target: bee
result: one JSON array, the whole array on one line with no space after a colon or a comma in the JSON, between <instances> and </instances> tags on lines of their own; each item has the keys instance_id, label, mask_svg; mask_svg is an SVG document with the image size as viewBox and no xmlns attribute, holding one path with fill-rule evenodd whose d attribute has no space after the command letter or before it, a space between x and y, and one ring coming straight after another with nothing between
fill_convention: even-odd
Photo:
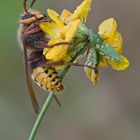
<instances>
[{"instance_id":1,"label":"bee","mask_svg":"<svg viewBox=\"0 0 140 140\"><path fill-rule=\"evenodd\" d=\"M27 0L24 0L23 3L23 8L24 10L22 16L21 16L19 21L20 25L18 32L18 37L19 43L24 53L24 57L26 74L26 78L28 87L32 102L33 107L36 113L40 112L39 111L39 106L36 98L35 95L32 84L32 80L43 89L46 90L58 92L62 91L64 88L64 87L58 74L56 70L51 65L42 67L44 63L45 65L47 60L46 60L43 55L43 49L45 48L49 48L48 44L47 46L49 40L50 40L40 28L39 25L39 23L43 22L48 20L46 15L45 15L40 12L32 10L32 8L35 2L35 0L32 0L30 5L30 9L28 12L27 7ZM58 99L54 96L58 104L60 105L60 103Z\"/></svg>"}]
</instances>

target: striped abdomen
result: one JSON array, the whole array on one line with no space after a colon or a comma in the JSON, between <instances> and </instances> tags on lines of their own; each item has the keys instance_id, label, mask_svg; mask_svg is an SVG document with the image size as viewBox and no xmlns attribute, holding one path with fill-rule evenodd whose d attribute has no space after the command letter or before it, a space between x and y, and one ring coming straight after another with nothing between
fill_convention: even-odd
<instances>
[{"instance_id":1,"label":"striped abdomen","mask_svg":"<svg viewBox=\"0 0 140 140\"><path fill-rule=\"evenodd\" d=\"M54 68L50 67L39 67L41 66L37 67L34 70L33 68L32 76L33 80L42 88L46 90L58 92L61 92L64 88L61 82L60 76L59 78L57 71Z\"/></svg>"}]
</instances>

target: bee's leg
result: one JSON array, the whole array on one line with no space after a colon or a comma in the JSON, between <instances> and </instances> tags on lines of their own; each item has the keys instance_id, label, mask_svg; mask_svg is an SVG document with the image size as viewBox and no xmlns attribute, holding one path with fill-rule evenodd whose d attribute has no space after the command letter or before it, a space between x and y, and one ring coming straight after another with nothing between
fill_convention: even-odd
<instances>
[{"instance_id":1,"label":"bee's leg","mask_svg":"<svg viewBox=\"0 0 140 140\"><path fill-rule=\"evenodd\" d=\"M96 68L88 65L87 65L79 63L75 63L69 62L57 61L59 62L54 62L41 64L39 65L44 67L49 66L59 66L63 65L72 66L87 67L93 69L94 69Z\"/></svg>"},{"instance_id":2,"label":"bee's leg","mask_svg":"<svg viewBox=\"0 0 140 140\"><path fill-rule=\"evenodd\" d=\"M33 23L25 30L24 34L30 34L35 33L39 31L42 31L39 26L39 23Z\"/></svg>"},{"instance_id":3,"label":"bee's leg","mask_svg":"<svg viewBox=\"0 0 140 140\"><path fill-rule=\"evenodd\" d=\"M87 67L91 69L95 69L96 68L88 65L87 65L79 63L75 63L69 62L65 65L77 66L82 67Z\"/></svg>"},{"instance_id":4,"label":"bee's leg","mask_svg":"<svg viewBox=\"0 0 140 140\"><path fill-rule=\"evenodd\" d=\"M35 27L34 24L31 24L24 33L26 35L30 35L38 32L42 30L38 27Z\"/></svg>"},{"instance_id":5,"label":"bee's leg","mask_svg":"<svg viewBox=\"0 0 140 140\"><path fill-rule=\"evenodd\" d=\"M39 65L43 67L52 66L57 66L64 65L64 62L60 61L55 62L43 63L41 62Z\"/></svg>"},{"instance_id":6,"label":"bee's leg","mask_svg":"<svg viewBox=\"0 0 140 140\"><path fill-rule=\"evenodd\" d=\"M45 39L41 41L34 42L33 46L37 49L51 48L56 47L54 46L65 45L71 45L71 43L69 42L62 42L51 45L46 45L48 44L48 40L46 39Z\"/></svg>"},{"instance_id":7,"label":"bee's leg","mask_svg":"<svg viewBox=\"0 0 140 140\"><path fill-rule=\"evenodd\" d=\"M40 27L39 26L40 23L45 22L52 22L48 19L41 19L43 20L36 22L38 23L33 23L26 29L26 33L27 32L35 28L37 28L41 31Z\"/></svg>"},{"instance_id":8,"label":"bee's leg","mask_svg":"<svg viewBox=\"0 0 140 140\"><path fill-rule=\"evenodd\" d=\"M38 25L44 22L54 22L50 19L48 19L47 15L44 15L44 18L41 20L37 22L36 21L36 25Z\"/></svg>"},{"instance_id":9,"label":"bee's leg","mask_svg":"<svg viewBox=\"0 0 140 140\"><path fill-rule=\"evenodd\" d=\"M61 42L51 45L49 45L50 48L61 45L72 45L72 42Z\"/></svg>"},{"instance_id":10,"label":"bee's leg","mask_svg":"<svg viewBox=\"0 0 140 140\"><path fill-rule=\"evenodd\" d=\"M36 27L38 27L40 26L36 26L36 25L37 24L33 23L25 30L28 31Z\"/></svg>"},{"instance_id":11,"label":"bee's leg","mask_svg":"<svg viewBox=\"0 0 140 140\"><path fill-rule=\"evenodd\" d=\"M62 107L62 105L60 101L59 100L55 94L54 97L54 98L59 107Z\"/></svg>"},{"instance_id":12,"label":"bee's leg","mask_svg":"<svg viewBox=\"0 0 140 140\"><path fill-rule=\"evenodd\" d=\"M30 63L30 64L34 62L36 62L40 60L43 60L41 59L45 56L42 56L42 51L33 51L33 53L32 51L28 57L28 63Z\"/></svg>"},{"instance_id":13,"label":"bee's leg","mask_svg":"<svg viewBox=\"0 0 140 140\"><path fill-rule=\"evenodd\" d=\"M48 40L44 38L45 39L41 41L37 41L33 43L34 48L39 49L49 48L51 47L46 44L48 44Z\"/></svg>"}]
</instances>

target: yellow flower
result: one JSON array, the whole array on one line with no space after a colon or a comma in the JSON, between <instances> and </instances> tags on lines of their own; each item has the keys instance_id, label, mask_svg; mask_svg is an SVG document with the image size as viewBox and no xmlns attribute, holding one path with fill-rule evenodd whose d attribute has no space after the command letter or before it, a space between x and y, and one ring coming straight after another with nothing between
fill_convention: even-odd
<instances>
[{"instance_id":1,"label":"yellow flower","mask_svg":"<svg viewBox=\"0 0 140 140\"><path fill-rule=\"evenodd\" d=\"M39 25L42 30L43 31L47 34L46 35L50 37L50 40L48 44L49 46L54 45L58 43L62 43L65 42L70 43L72 42L78 28L80 24L80 20L86 21L86 19L90 10L90 5L91 7L92 0L84 0L81 4L74 12L73 14L67 10L63 10L62 14L60 15L56 12L54 10L50 9L47 10L48 15L52 20L52 22L44 22ZM46 48L44 49L43 54L48 61L51 62L56 62L60 61L67 62L71 60L71 56L69 52L69 47L71 46L67 44L63 44L61 45L57 45L53 47L48 49Z\"/></svg>"},{"instance_id":2,"label":"yellow flower","mask_svg":"<svg viewBox=\"0 0 140 140\"><path fill-rule=\"evenodd\" d=\"M63 28L64 26L64 24L59 14L53 10L52 9L48 9L47 12L49 16L59 27Z\"/></svg>"},{"instance_id":3,"label":"yellow flower","mask_svg":"<svg viewBox=\"0 0 140 140\"><path fill-rule=\"evenodd\" d=\"M54 48L46 49L48 48L44 49L43 54L46 58L48 60L55 61L57 61L55 62L60 61L64 58L65 58L66 54L67 56L68 45L60 45L56 46L52 47ZM57 38L59 39L53 39L49 41L48 45L52 45L63 41L64 40Z\"/></svg>"},{"instance_id":4,"label":"yellow flower","mask_svg":"<svg viewBox=\"0 0 140 140\"><path fill-rule=\"evenodd\" d=\"M50 38L54 38L59 36L59 33L61 29L56 23L52 22L44 22L40 24L40 29L41 27L42 31L46 33L48 37L49 36Z\"/></svg>"},{"instance_id":5,"label":"yellow flower","mask_svg":"<svg viewBox=\"0 0 140 140\"><path fill-rule=\"evenodd\" d=\"M99 77L98 73L94 72L96 71L90 68L85 67L84 70L85 68L85 72L87 76L91 81L93 84L94 85L96 85L97 81L98 83Z\"/></svg>"},{"instance_id":6,"label":"yellow flower","mask_svg":"<svg viewBox=\"0 0 140 140\"><path fill-rule=\"evenodd\" d=\"M117 24L114 18L109 18L111 19L108 19L104 21L100 24L98 34L100 34L104 41L112 46L121 57L121 61L120 62L118 61L112 60L105 58L102 59L99 64L100 65L98 66L103 68L108 66L109 63L111 65L113 69L118 70L122 70L126 69L129 65L129 61L123 56L121 55L122 51L123 42L121 34L117 32Z\"/></svg>"},{"instance_id":7,"label":"yellow flower","mask_svg":"<svg viewBox=\"0 0 140 140\"><path fill-rule=\"evenodd\" d=\"M113 42L115 34L116 34L117 26L117 25L116 21L112 18L109 19L104 21L100 24L98 34L102 35L102 37L105 41L106 40L107 43L111 44Z\"/></svg>"},{"instance_id":8,"label":"yellow flower","mask_svg":"<svg viewBox=\"0 0 140 140\"><path fill-rule=\"evenodd\" d=\"M63 10L61 15L60 15L55 11L51 9L48 9L47 11L48 15L54 22L57 27L62 28L64 27L64 24L67 24L73 21L78 19L81 20L81 19L85 22L87 18L89 12L91 8L92 0L84 0L77 8L73 13L73 14L69 11L65 9ZM44 23L42 23L41 22L40 27L43 28L43 32L44 30ZM45 29L47 26L48 25L45 25ZM51 26L51 27L55 25L52 25L52 26L49 24ZM48 29L49 31L52 29Z\"/></svg>"},{"instance_id":9,"label":"yellow flower","mask_svg":"<svg viewBox=\"0 0 140 140\"><path fill-rule=\"evenodd\" d=\"M121 60L121 62L113 61L108 61L108 65L109 63L111 65L113 69L118 70L124 70L129 66L129 62L125 57L121 55L122 62Z\"/></svg>"},{"instance_id":10,"label":"yellow flower","mask_svg":"<svg viewBox=\"0 0 140 140\"><path fill-rule=\"evenodd\" d=\"M65 22L67 25L69 22L79 19L81 20L82 19L85 23L89 12L91 8L92 0L84 0L77 8L73 13L73 14L67 10L66 9L64 10L63 11L61 15L61 16L56 12L54 10L50 9L47 10L47 12L49 16L58 26L63 27Z\"/></svg>"},{"instance_id":11,"label":"yellow flower","mask_svg":"<svg viewBox=\"0 0 140 140\"><path fill-rule=\"evenodd\" d=\"M59 31L58 36L57 36L53 38L53 35L52 38L49 42L48 44L49 46L59 43L68 42L68 43L71 42L75 34L80 23L80 21L78 20L76 20L67 25ZM43 53L45 56L47 60L58 62L56 61L64 61L68 54L69 45L67 44L66 45L64 44L61 45L57 45L52 48L49 49L45 48L44 51L46 53Z\"/></svg>"},{"instance_id":12,"label":"yellow flower","mask_svg":"<svg viewBox=\"0 0 140 140\"><path fill-rule=\"evenodd\" d=\"M57 45L52 48L45 48L43 52L43 54L49 62L61 62L59 61L67 62L71 60L70 54L68 53L69 45L64 43L68 42L66 43L68 43L72 42L74 35L75 35L80 23L80 20L76 20L72 22L62 28L56 25L56 27L54 22L52 22L52 24L49 22L42 23L40 26L45 33L50 36L51 39L48 44L49 46L54 45L58 43L62 43L62 45ZM62 66L58 66L55 68L59 69L63 68ZM51 28L47 28L48 25Z\"/></svg>"},{"instance_id":13,"label":"yellow flower","mask_svg":"<svg viewBox=\"0 0 140 140\"><path fill-rule=\"evenodd\" d=\"M77 8L72 15L67 18L66 21L67 22L77 19L82 19L85 23L89 12L91 8L92 0L84 0L81 4L81 5L77 7Z\"/></svg>"}]
</instances>

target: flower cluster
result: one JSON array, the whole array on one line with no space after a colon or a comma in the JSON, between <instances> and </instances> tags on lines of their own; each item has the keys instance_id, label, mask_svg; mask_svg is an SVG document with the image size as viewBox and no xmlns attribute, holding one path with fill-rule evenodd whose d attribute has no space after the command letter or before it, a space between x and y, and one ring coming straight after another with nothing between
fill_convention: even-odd
<instances>
[{"instance_id":1,"label":"flower cluster","mask_svg":"<svg viewBox=\"0 0 140 140\"><path fill-rule=\"evenodd\" d=\"M91 8L92 0L84 0L78 8L72 13L66 9L65 8L60 15L56 12L54 10L50 9L47 10L48 16L50 17L51 21L47 21L40 24L40 28L45 32L48 37L50 37L50 40L47 45L52 47L44 49L43 54L45 57L48 63L55 62L63 62L63 64L54 66L57 69L61 69L63 68L68 64L72 63L72 60L75 54L80 50L82 50L82 52L78 54L80 55L78 56L86 56L86 62L84 65L86 74L91 81L92 81L95 85L97 81L99 76L99 69L108 67L108 65L111 65L113 69L118 70L122 70L126 69L129 65L129 61L123 56L121 55L122 51L123 42L121 34L117 31L117 24L114 18L111 18L104 21L100 24L98 34L96 34L91 30L86 27L85 24L88 14ZM75 64L77 63L78 59L76 59Z\"/></svg>"},{"instance_id":2,"label":"flower cluster","mask_svg":"<svg viewBox=\"0 0 140 140\"><path fill-rule=\"evenodd\" d=\"M90 12L90 8L92 1L93 0L86 0L72 13L66 9L64 10L63 11L61 15L60 15L56 12L54 10L50 9L47 10L48 16L51 18L52 22L45 22L40 24L40 28L46 33L46 35L50 37L50 40L48 44L50 46L54 44L62 43L62 45L57 45L52 48L49 49L45 48L43 54L49 62L61 62L59 61L65 62L69 62L71 59L72 54L70 54L70 45L72 43L76 33L80 24L81 20L84 22L86 21L89 10ZM63 68L63 66L57 66L54 68ZM70 44L66 44L69 43L71 43Z\"/></svg>"}]
</instances>

